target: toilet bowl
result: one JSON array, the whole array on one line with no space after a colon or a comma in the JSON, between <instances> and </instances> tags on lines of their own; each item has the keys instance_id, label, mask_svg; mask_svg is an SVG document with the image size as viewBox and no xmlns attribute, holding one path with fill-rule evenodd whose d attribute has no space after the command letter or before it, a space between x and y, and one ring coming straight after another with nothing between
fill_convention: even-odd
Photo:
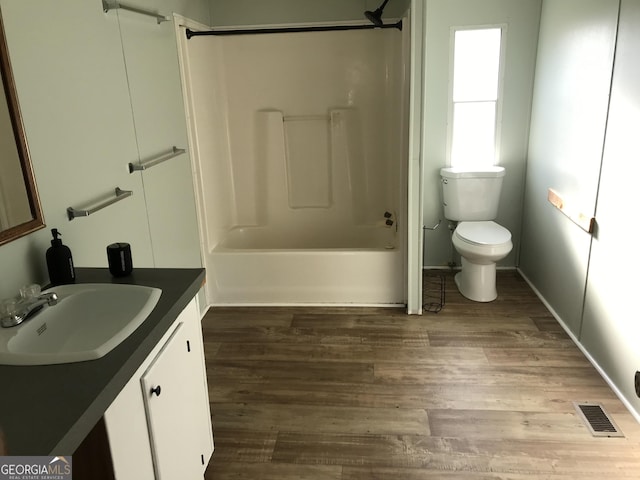
<instances>
[{"instance_id":1,"label":"toilet bowl","mask_svg":"<svg viewBox=\"0 0 640 480\"><path fill-rule=\"evenodd\" d=\"M497 299L496 280L496 262L507 256L513 248L511 233L507 229L492 221L464 221L459 223L453 234L453 245L461 256L462 270L455 277L455 282L462 295L474 301L483 302L489 302Z\"/></svg>"}]
</instances>

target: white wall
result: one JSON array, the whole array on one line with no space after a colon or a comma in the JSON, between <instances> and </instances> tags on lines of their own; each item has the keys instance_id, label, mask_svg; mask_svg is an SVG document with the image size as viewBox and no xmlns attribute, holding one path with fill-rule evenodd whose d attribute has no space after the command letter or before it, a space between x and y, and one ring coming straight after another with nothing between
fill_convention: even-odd
<instances>
[{"instance_id":1,"label":"white wall","mask_svg":"<svg viewBox=\"0 0 640 480\"><path fill-rule=\"evenodd\" d=\"M0 247L0 264L5 275L0 285L0 298L15 295L21 285L34 282L44 283L48 278L44 257L49 241L51 228L58 227L63 234L63 240L71 249L77 266L107 266L105 246L113 241L129 241L133 248L134 266L155 266L142 175L129 175L126 164L139 159L133 112L119 23L119 12L103 13L100 0L62 0L55 2L43 0L2 0L0 4L22 112L47 228ZM65 209L70 206L81 207L111 193L116 186L135 191L133 196L90 217L68 221ZM174 9L208 23L208 6L204 0L165 0L160 6L155 2L137 3L143 7L151 5L169 15ZM161 102L166 93L161 86L149 81L145 88ZM169 23L160 28L173 29ZM180 98L181 92L171 92Z\"/></svg>"},{"instance_id":2,"label":"white wall","mask_svg":"<svg viewBox=\"0 0 640 480\"><path fill-rule=\"evenodd\" d=\"M200 214L201 240L205 255L212 250L228 230L238 223L234 188L228 117L228 99L224 69L218 67L224 63L222 44L214 38L202 41L181 40L181 47L184 69L189 116L192 139L191 138L197 176L197 190Z\"/></svg>"},{"instance_id":3,"label":"white wall","mask_svg":"<svg viewBox=\"0 0 640 480\"><path fill-rule=\"evenodd\" d=\"M135 129L139 160L143 162L171 150L173 145L188 152L135 175L142 177L153 258L153 266L158 267L196 267L201 265L197 222L190 155L188 144L175 33L173 22L165 22L160 25L135 13L119 10L118 15ZM147 5L140 3L139 7L154 10L156 1L147 0ZM167 5L160 12L167 15L171 11Z\"/></svg>"},{"instance_id":4,"label":"white wall","mask_svg":"<svg viewBox=\"0 0 640 480\"><path fill-rule=\"evenodd\" d=\"M516 266L520 240L521 208L526 160L530 110L541 0L481 0L477 1L459 0L426 0L426 48L424 90L424 102L423 167L424 225L431 226L443 217L442 196L439 172L441 167L447 166L447 125L448 119L450 32L453 26L475 26L507 24L502 116L498 163L506 168L507 173L504 181L497 222L509 229L513 238L514 247L510 255L502 261L501 265ZM447 227L447 222L443 221L441 227L434 232L426 230L424 242L424 265L430 267L446 266L451 259L451 233ZM459 265L459 256L455 260Z\"/></svg>"},{"instance_id":5,"label":"white wall","mask_svg":"<svg viewBox=\"0 0 640 480\"><path fill-rule=\"evenodd\" d=\"M361 20L365 21L364 10L374 11L382 4L382 0L237 0L210 0L211 8L211 21L213 26L228 26L266 24L277 24L315 22L328 22ZM403 17L409 7L409 0L392 0L386 5L382 19L398 19Z\"/></svg>"},{"instance_id":6,"label":"white wall","mask_svg":"<svg viewBox=\"0 0 640 480\"><path fill-rule=\"evenodd\" d=\"M424 84L423 80L424 70L424 55L426 22L425 13L425 6L422 0L411 0L409 37L406 43L406 48L409 52L410 61L406 68L406 75L408 86L407 128L408 132L407 145L407 196L406 200L407 220L406 234L407 238L406 293L408 314L421 314L423 307L423 246L424 232L423 228L422 181L422 160L423 104Z\"/></svg>"},{"instance_id":7,"label":"white wall","mask_svg":"<svg viewBox=\"0 0 640 480\"><path fill-rule=\"evenodd\" d=\"M587 215L592 216L595 208L599 173L604 139L617 26L618 0L552 0L543 3L532 118L524 211L523 238L520 261L521 269L565 322L574 334L579 335L591 237L546 201L548 188L555 189Z\"/></svg>"}]
</instances>

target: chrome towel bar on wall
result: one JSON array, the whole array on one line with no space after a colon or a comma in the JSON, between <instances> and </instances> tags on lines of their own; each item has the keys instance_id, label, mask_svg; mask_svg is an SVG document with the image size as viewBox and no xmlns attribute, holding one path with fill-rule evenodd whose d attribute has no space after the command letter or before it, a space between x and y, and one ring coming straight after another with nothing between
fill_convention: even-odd
<instances>
[{"instance_id":1,"label":"chrome towel bar on wall","mask_svg":"<svg viewBox=\"0 0 640 480\"><path fill-rule=\"evenodd\" d=\"M102 0L103 9L105 13L108 13L110 10L121 9L144 15L150 16L156 19L157 24L164 22L170 21L170 18L157 13L120 3L118 0Z\"/></svg>"},{"instance_id":2,"label":"chrome towel bar on wall","mask_svg":"<svg viewBox=\"0 0 640 480\"><path fill-rule=\"evenodd\" d=\"M142 171L152 167L166 161L176 157L186 152L186 150L173 146L172 149L162 154L155 158L146 161L139 164L129 163L129 172L132 173L135 171Z\"/></svg>"},{"instance_id":3,"label":"chrome towel bar on wall","mask_svg":"<svg viewBox=\"0 0 640 480\"><path fill-rule=\"evenodd\" d=\"M88 216L98 211L124 199L131 196L133 192L120 189L119 187L115 187L115 197L107 200L97 205L92 208L86 209L76 209L72 207L68 207L67 210L68 217L70 221L77 217Z\"/></svg>"}]
</instances>

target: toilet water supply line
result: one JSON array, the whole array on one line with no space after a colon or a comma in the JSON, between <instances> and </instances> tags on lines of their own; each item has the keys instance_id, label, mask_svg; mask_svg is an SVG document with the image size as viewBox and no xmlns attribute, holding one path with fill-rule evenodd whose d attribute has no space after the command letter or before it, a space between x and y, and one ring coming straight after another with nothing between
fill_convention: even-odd
<instances>
[{"instance_id":1,"label":"toilet water supply line","mask_svg":"<svg viewBox=\"0 0 640 480\"><path fill-rule=\"evenodd\" d=\"M438 229L442 221L440 218L437 223L432 227L423 226L423 229L426 230L434 231Z\"/></svg>"},{"instance_id":2,"label":"toilet water supply line","mask_svg":"<svg viewBox=\"0 0 640 480\"><path fill-rule=\"evenodd\" d=\"M458 223L457 221L450 221L448 225L448 227L450 231L451 238L450 247L450 260L448 264L448 266L452 269L454 269L457 265L454 259L454 251L455 249L453 243L453 235Z\"/></svg>"},{"instance_id":3,"label":"toilet water supply line","mask_svg":"<svg viewBox=\"0 0 640 480\"><path fill-rule=\"evenodd\" d=\"M454 251L453 244L451 241L450 248L450 261L448 262L448 266L453 269L456 265L454 258ZM435 231L439 228L442 222L442 219L439 219L437 223L432 227L430 227L423 225L423 230ZM453 232L457 226L457 222L449 222L448 227L450 231L451 236L453 236Z\"/></svg>"},{"instance_id":4,"label":"toilet water supply line","mask_svg":"<svg viewBox=\"0 0 640 480\"><path fill-rule=\"evenodd\" d=\"M437 230L440 226L442 222L442 219L437 220L439 221L432 227L429 227L425 225L423 225L423 231L430 230L428 231L433 231Z\"/></svg>"}]
</instances>

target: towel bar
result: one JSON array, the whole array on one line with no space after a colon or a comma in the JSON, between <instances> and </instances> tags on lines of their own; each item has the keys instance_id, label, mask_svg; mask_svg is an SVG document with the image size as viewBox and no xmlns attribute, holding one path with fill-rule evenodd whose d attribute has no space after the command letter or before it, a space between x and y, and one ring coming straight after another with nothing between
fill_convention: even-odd
<instances>
[{"instance_id":1,"label":"towel bar","mask_svg":"<svg viewBox=\"0 0 640 480\"><path fill-rule=\"evenodd\" d=\"M152 167L158 164L171 159L184 153L186 150L173 146L172 149L166 152L155 158L139 164L129 163L129 172L132 173L135 171L142 171Z\"/></svg>"},{"instance_id":2,"label":"towel bar","mask_svg":"<svg viewBox=\"0 0 640 480\"><path fill-rule=\"evenodd\" d=\"M170 18L150 11L131 6L126 5L121 3L117 0L102 0L103 9L105 13L112 9L121 9L126 10L144 15L150 16L155 18L158 24L165 22L170 21Z\"/></svg>"},{"instance_id":3,"label":"towel bar","mask_svg":"<svg viewBox=\"0 0 640 480\"><path fill-rule=\"evenodd\" d=\"M77 217L88 216L104 208L122 200L132 195L133 192L120 189L119 187L115 187L115 197L108 200L92 208L88 209L83 209L79 210L72 207L67 207L67 212L69 220L70 221Z\"/></svg>"}]
</instances>

